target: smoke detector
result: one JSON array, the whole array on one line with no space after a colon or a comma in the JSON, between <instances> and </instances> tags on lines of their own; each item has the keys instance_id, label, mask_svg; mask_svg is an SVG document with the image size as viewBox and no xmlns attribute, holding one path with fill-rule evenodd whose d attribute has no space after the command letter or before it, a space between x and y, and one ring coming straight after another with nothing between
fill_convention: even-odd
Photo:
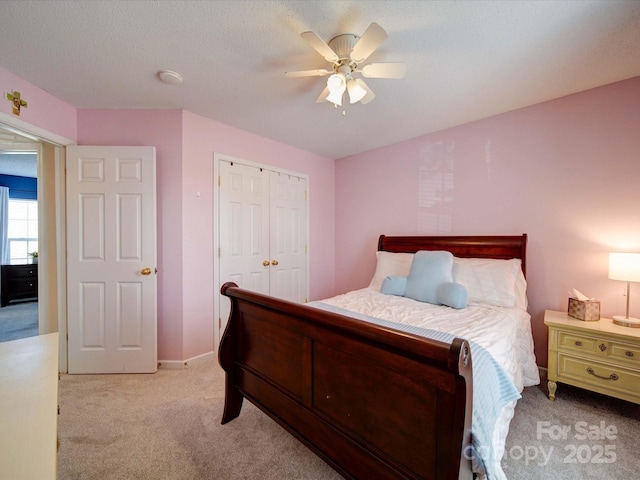
<instances>
[{"instance_id":1,"label":"smoke detector","mask_svg":"<svg viewBox=\"0 0 640 480\"><path fill-rule=\"evenodd\" d=\"M158 72L159 79L163 82L170 85L181 85L182 81L182 76L178 73L174 71L168 70L162 70Z\"/></svg>"}]
</instances>

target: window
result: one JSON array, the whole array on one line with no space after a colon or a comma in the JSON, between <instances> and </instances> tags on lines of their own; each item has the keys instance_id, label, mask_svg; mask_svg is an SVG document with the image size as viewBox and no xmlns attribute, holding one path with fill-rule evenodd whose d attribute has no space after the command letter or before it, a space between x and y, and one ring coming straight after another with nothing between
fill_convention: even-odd
<instances>
[{"instance_id":1,"label":"window","mask_svg":"<svg viewBox=\"0 0 640 480\"><path fill-rule=\"evenodd\" d=\"M8 236L10 260L10 264L22 264L31 262L31 257L29 254L38 250L38 215L37 200L9 199L8 206Z\"/></svg>"}]
</instances>

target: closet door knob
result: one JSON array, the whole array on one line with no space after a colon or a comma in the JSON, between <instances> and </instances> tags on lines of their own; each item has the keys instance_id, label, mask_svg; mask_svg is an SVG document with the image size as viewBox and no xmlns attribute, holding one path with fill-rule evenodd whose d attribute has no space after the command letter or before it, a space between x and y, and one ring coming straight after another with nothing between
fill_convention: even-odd
<instances>
[{"instance_id":1,"label":"closet door knob","mask_svg":"<svg viewBox=\"0 0 640 480\"><path fill-rule=\"evenodd\" d=\"M145 276L150 275L151 273L151 269L148 267L144 268L143 268L140 273Z\"/></svg>"},{"instance_id":2,"label":"closet door knob","mask_svg":"<svg viewBox=\"0 0 640 480\"><path fill-rule=\"evenodd\" d=\"M270 262L268 260L264 260L266 261L262 261L264 262L262 263L264 267L266 267L270 265Z\"/></svg>"},{"instance_id":3,"label":"closet door knob","mask_svg":"<svg viewBox=\"0 0 640 480\"><path fill-rule=\"evenodd\" d=\"M279 263L278 261L274 259L271 263L273 266L277 266Z\"/></svg>"}]
</instances>

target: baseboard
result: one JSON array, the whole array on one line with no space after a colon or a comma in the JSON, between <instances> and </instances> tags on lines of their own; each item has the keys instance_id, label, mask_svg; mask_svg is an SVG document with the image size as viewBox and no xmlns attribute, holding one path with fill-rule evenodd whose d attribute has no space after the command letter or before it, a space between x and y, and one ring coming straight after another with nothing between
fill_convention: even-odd
<instances>
[{"instance_id":1,"label":"baseboard","mask_svg":"<svg viewBox=\"0 0 640 480\"><path fill-rule=\"evenodd\" d=\"M215 356L213 351L207 353L199 355L190 359L187 359L184 363L185 367L199 365L211 361L215 360Z\"/></svg>"},{"instance_id":2,"label":"baseboard","mask_svg":"<svg viewBox=\"0 0 640 480\"><path fill-rule=\"evenodd\" d=\"M547 377L548 369L545 367L538 366L539 373L542 380L549 378Z\"/></svg>"},{"instance_id":3,"label":"baseboard","mask_svg":"<svg viewBox=\"0 0 640 480\"><path fill-rule=\"evenodd\" d=\"M158 369L168 369L179 370L211 361L215 359L214 351L199 355L183 361L177 360L158 360Z\"/></svg>"}]
</instances>

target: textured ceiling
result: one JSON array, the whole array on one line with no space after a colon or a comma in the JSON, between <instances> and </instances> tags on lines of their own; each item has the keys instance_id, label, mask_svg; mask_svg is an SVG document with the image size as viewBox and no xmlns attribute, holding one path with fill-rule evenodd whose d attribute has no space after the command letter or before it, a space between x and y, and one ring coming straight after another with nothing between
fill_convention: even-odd
<instances>
[{"instance_id":1,"label":"textured ceiling","mask_svg":"<svg viewBox=\"0 0 640 480\"><path fill-rule=\"evenodd\" d=\"M0 174L37 178L37 157L35 153L29 154L10 154L0 153Z\"/></svg>"},{"instance_id":2,"label":"textured ceiling","mask_svg":"<svg viewBox=\"0 0 640 480\"><path fill-rule=\"evenodd\" d=\"M595 0L541 1L165 1L0 1L0 66L80 109L182 109L331 158L338 158L628 78L640 76L640 1ZM326 41L341 33L361 34L374 21L385 29L389 37L367 61L407 63L407 74L403 80L366 79L376 98L369 104L346 105L345 111L314 102L325 85L326 78L285 78L284 71L327 68L329 64L300 37L300 33L311 29ZM155 74L162 69L178 71L185 79L181 87L162 84Z\"/></svg>"},{"instance_id":3,"label":"textured ceiling","mask_svg":"<svg viewBox=\"0 0 640 480\"><path fill-rule=\"evenodd\" d=\"M36 147L32 140L0 127L0 174L37 178L37 160Z\"/></svg>"}]
</instances>

